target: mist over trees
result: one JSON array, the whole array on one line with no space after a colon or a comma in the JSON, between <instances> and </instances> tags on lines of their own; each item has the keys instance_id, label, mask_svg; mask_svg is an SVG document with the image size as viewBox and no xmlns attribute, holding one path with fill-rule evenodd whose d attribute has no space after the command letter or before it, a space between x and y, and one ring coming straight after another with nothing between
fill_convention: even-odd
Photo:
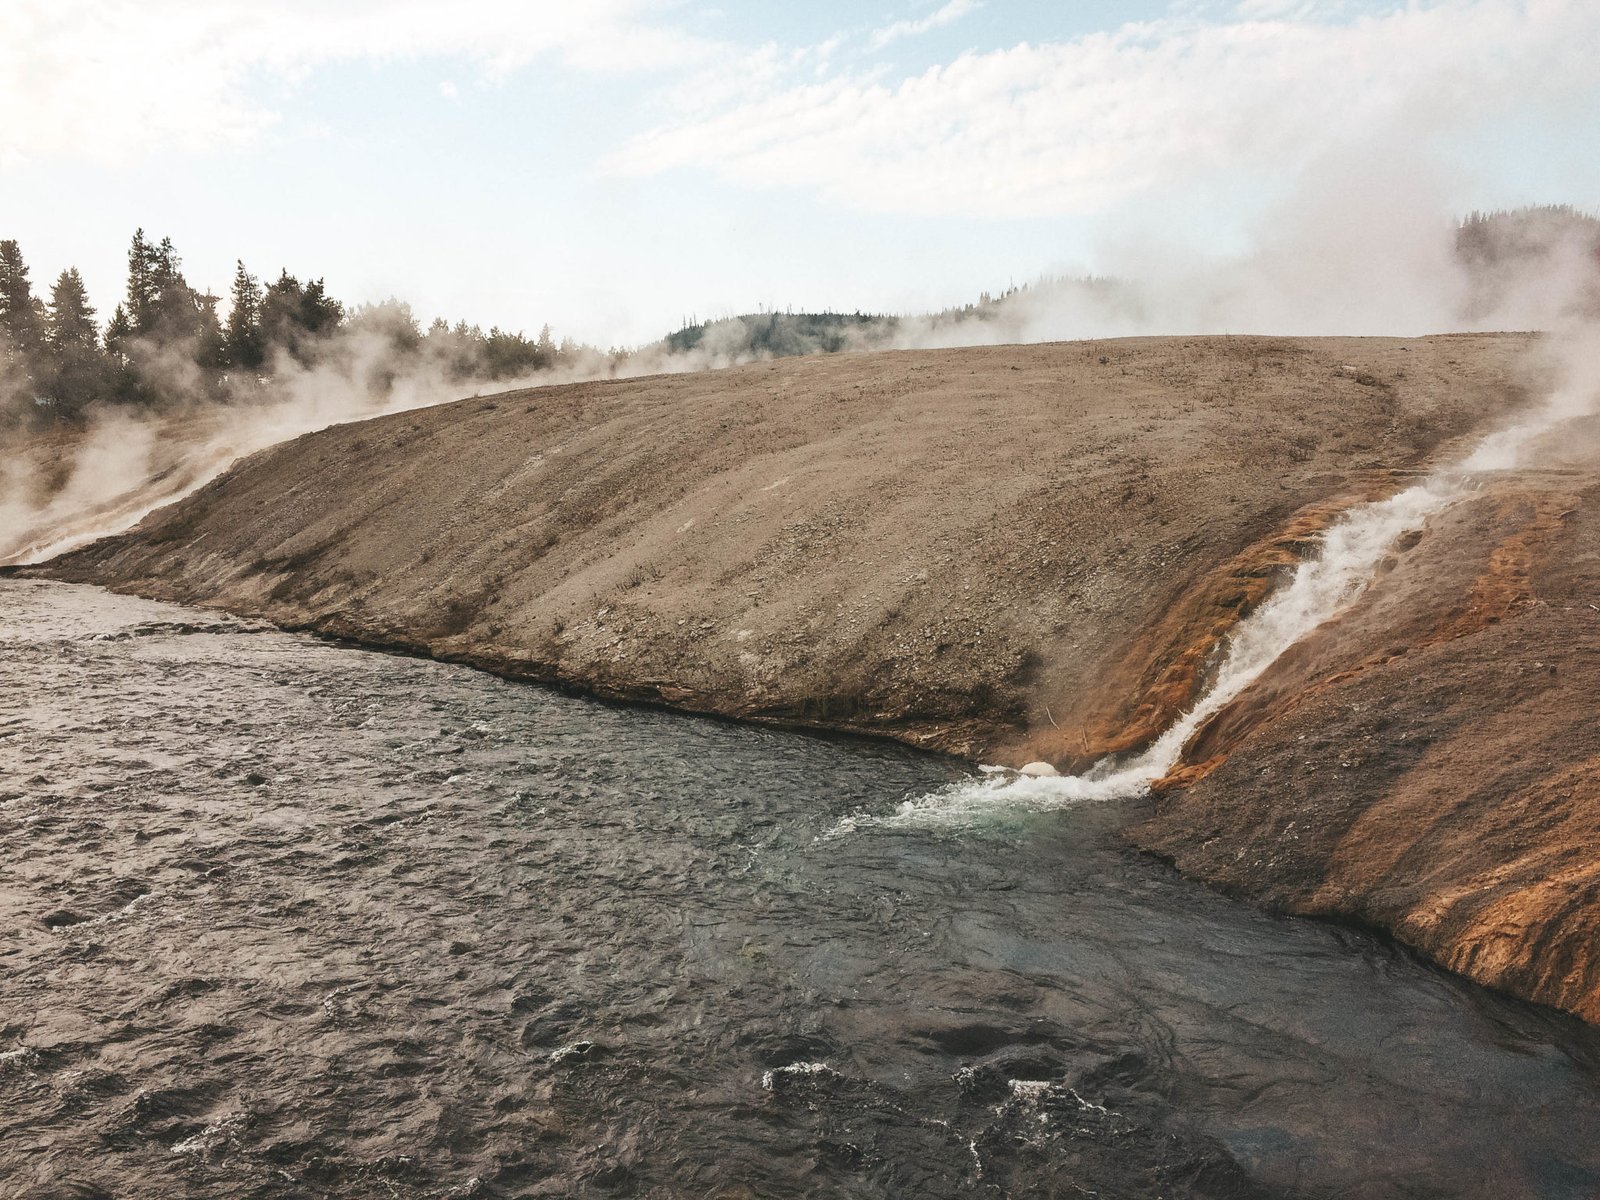
<instances>
[{"instance_id":1,"label":"mist over trees","mask_svg":"<svg viewBox=\"0 0 1600 1200\"><path fill-rule=\"evenodd\" d=\"M1086 336L1181 331L1164 312L1165 294L1137 277L1054 275L982 295L975 302L914 316L779 311L775 309L706 321L688 320L660 344L673 355L700 354L716 365L759 358L856 350L1013 343ZM1457 275L1432 281L1439 286L1442 321L1456 321L1461 329L1514 320L1523 327L1551 319L1550 302L1560 296L1567 316L1600 317L1600 218L1569 205L1552 205L1472 213L1455 223L1453 252ZM1195 312L1179 307L1180 319L1196 320Z\"/></svg>"},{"instance_id":2,"label":"mist over trees","mask_svg":"<svg viewBox=\"0 0 1600 1200\"><path fill-rule=\"evenodd\" d=\"M1138 330L1151 319L1139 280L1112 278L1045 277L947 310L915 316L769 310L711 321L691 320L658 342L628 352L555 341L548 324L533 336L439 319L424 328L408 305L396 299L348 308L329 293L323 278L300 278L283 269L270 281L237 262L226 299L190 284L171 239L151 240L139 229L128 246L126 292L101 326L76 268L68 268L46 289L36 286L16 240L0 240L0 421L79 424L99 413L161 411L198 402L244 404L273 395L275 385L296 374L333 370L347 390L380 402L405 380L444 400L450 387L537 378L556 380L707 368L764 358L903 346L963 345L1080 336L1072 330L1113 325ZM1470 214L1456 226L1454 254L1467 290L1458 316L1464 326L1517 310L1517 298L1553 290L1572 296L1586 314L1600 313L1600 219L1567 205Z\"/></svg>"},{"instance_id":3,"label":"mist over trees","mask_svg":"<svg viewBox=\"0 0 1600 1200\"><path fill-rule=\"evenodd\" d=\"M1469 214L1457 228L1455 251L1467 274L1469 290L1465 313L1470 319L1488 315L1520 289L1554 287L1570 294L1573 307L1591 318L1600 313L1600 219L1569 205L1549 205Z\"/></svg>"},{"instance_id":4,"label":"mist over trees","mask_svg":"<svg viewBox=\"0 0 1600 1200\"><path fill-rule=\"evenodd\" d=\"M798 312L774 309L704 321L690 319L658 344L669 355L698 355L715 364L803 355L892 348L1022 341L1019 319L1031 303L1057 303L1068 299L1108 312L1130 311L1137 306L1133 290L1120 281L1096 277L1047 276L994 293L983 292L977 301L915 316L876 313Z\"/></svg>"},{"instance_id":5,"label":"mist over trees","mask_svg":"<svg viewBox=\"0 0 1600 1200\"><path fill-rule=\"evenodd\" d=\"M408 306L396 300L350 309L329 294L323 277L303 280L284 269L266 284L238 261L227 300L191 285L170 237L153 242L141 228L134 233L128 252L126 291L101 328L76 267L62 272L41 301L17 241L0 240L0 414L43 424L80 422L99 409L156 410L197 402L246 403L268 391L278 375L335 363L358 372L375 395L424 362L447 383L511 380L606 357L592 348L555 341L547 324L536 337L438 320L425 332Z\"/></svg>"}]
</instances>

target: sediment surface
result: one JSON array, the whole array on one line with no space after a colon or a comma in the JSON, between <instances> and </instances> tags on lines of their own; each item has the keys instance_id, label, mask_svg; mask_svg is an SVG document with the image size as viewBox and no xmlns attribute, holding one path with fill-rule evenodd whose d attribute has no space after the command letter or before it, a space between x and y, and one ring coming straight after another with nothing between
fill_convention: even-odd
<instances>
[{"instance_id":1,"label":"sediment surface","mask_svg":"<svg viewBox=\"0 0 1600 1200\"><path fill-rule=\"evenodd\" d=\"M1221 640L1341 508L1395 489L1517 408L1533 388L1524 336L1460 336L1424 339L1159 339L797 360L713 374L513 393L324 431L255 456L190 500L51 566L55 575L249 614L614 696L751 719L856 730L995 761L1046 758L1065 768L1146 743L1197 695ZM1566 431L1541 471L1499 476L1406 541L1359 605L1294 649L1199 733L1136 840L1195 875L1274 906L1371 923L1482 982L1600 1021L1599 739L1591 720L1600 696L1600 535L1589 503L1599 477Z\"/></svg>"},{"instance_id":2,"label":"sediment surface","mask_svg":"<svg viewBox=\"0 0 1600 1200\"><path fill-rule=\"evenodd\" d=\"M748 718L888 734L926 747L1001 760L1081 761L1146 740L1194 695L1208 651L1330 515L1358 498L1390 491L1439 447L1514 403L1522 337L1419 339L1154 339L788 360L715 373L542 389L473 400L321 431L256 455L188 501L53 566L55 575L272 618L273 622L431 653L596 693Z\"/></svg>"}]
</instances>

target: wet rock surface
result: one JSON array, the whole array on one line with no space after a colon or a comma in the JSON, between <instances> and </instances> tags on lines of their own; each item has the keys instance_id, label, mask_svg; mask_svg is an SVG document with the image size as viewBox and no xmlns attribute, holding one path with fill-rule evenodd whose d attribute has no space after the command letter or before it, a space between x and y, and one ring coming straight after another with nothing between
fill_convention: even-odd
<instances>
[{"instance_id":1,"label":"wet rock surface","mask_svg":"<svg viewBox=\"0 0 1600 1200\"><path fill-rule=\"evenodd\" d=\"M1191 743L1190 764L1153 819L1133 832L1138 842L1173 859L1186 872L1289 911L1343 917L1386 928L1440 962L1488 984L1600 1021L1600 691L1600 492L1593 467L1574 462L1485 480L1481 493L1448 509L1402 547L1359 605L1297 646ZM1568 429L1563 436L1576 453L1588 437Z\"/></svg>"},{"instance_id":2,"label":"wet rock surface","mask_svg":"<svg viewBox=\"0 0 1600 1200\"><path fill-rule=\"evenodd\" d=\"M1600 1041L1588 1026L1487 993L1366 935L1240 907L1127 849L1115 832L1130 814L1119 807L1009 815L962 830L840 823L949 782L957 767L894 748L827 741L573 700L434 662L352 650L196 612L67 585L0 580L0 1179L14 1196L663 1196L1574 1197L1600 1187Z\"/></svg>"}]
</instances>

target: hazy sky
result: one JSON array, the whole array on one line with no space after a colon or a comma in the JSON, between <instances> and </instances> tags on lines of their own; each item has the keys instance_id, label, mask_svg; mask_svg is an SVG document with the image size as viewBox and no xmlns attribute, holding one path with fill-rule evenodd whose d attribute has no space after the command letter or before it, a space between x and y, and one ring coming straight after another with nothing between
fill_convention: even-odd
<instances>
[{"instance_id":1,"label":"hazy sky","mask_svg":"<svg viewBox=\"0 0 1600 1200\"><path fill-rule=\"evenodd\" d=\"M1328 173L1369 212L1413 168L1432 201L1452 211L1540 201L1600 207L1600 6L1598 0L1453 0L1404 4L1298 0L1156 3L882 0L704 4L686 0L0 0L0 236L19 239L41 289L67 264L80 266L104 315L117 300L133 227L175 239L191 282L225 292L237 256L258 274L325 275L332 293L350 302L400 295L419 312L624 344L648 340L680 322L768 305L903 310L941 306L1044 273L1117 270L1130 254L1227 254L1251 246L1267 215Z\"/></svg>"}]
</instances>

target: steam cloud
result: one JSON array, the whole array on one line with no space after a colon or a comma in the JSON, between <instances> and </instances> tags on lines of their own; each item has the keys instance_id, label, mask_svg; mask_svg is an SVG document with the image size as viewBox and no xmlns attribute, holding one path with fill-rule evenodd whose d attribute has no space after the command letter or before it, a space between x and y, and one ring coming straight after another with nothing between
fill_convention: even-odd
<instances>
[{"instance_id":1,"label":"steam cloud","mask_svg":"<svg viewBox=\"0 0 1600 1200\"><path fill-rule=\"evenodd\" d=\"M1559 227L1538 232L1540 240L1505 261L1468 265L1455 246L1458 223L1413 161L1369 149L1320 163L1304 188L1263 219L1254 248L1225 258L1142 235L1107 236L1100 256L1101 278L1034 287L994 304L947 314L847 327L838 335L845 349L937 348L1151 334L1255 333L1417 335L1436 332L1501 329L1558 330L1571 383L1561 404L1587 406L1600 371L1600 353L1591 354L1597 268L1594 246ZM142 419L114 410L98 418L74 445L35 440L7 456L0 479L0 563L38 562L94 538L129 528L153 509L194 491L241 456L327 425L453 400L475 392L588 379L716 369L763 357L738 322L710 326L693 349L675 351L668 342L619 358L598 353L528 379L462 383L428 353L396 364L391 340L370 323L342 330L337 344L310 368L283 359L263 393L242 404L219 405L197 399L202 390L188 365L174 362L162 385L177 410Z\"/></svg>"},{"instance_id":2,"label":"steam cloud","mask_svg":"<svg viewBox=\"0 0 1600 1200\"><path fill-rule=\"evenodd\" d=\"M1595 248L1584 241L1556 235L1535 246L1499 279L1470 281L1442 272L1407 277L1414 284L1437 282L1434 300L1502 297L1485 321L1508 312L1548 331L1524 369L1545 394L1543 401L1487 434L1464 457L1438 465L1427 477L1391 497L1352 508L1327 530L1316 553L1300 563L1292 576L1231 632L1214 680L1196 702L1145 749L1131 757L1106 758L1080 775L1031 777L989 768L989 777L905 802L888 823L938 826L961 825L998 806L1051 807L1142 795L1180 763L1187 744L1206 722L1249 688L1291 646L1357 602L1397 539L1474 492L1486 473L1580 467L1593 471L1600 460L1600 322L1597 318ZM1251 290L1283 260L1264 259L1265 273L1245 272L1226 281L1235 294L1260 299L1275 293ZM868 819L857 817L842 823L840 833Z\"/></svg>"}]
</instances>

